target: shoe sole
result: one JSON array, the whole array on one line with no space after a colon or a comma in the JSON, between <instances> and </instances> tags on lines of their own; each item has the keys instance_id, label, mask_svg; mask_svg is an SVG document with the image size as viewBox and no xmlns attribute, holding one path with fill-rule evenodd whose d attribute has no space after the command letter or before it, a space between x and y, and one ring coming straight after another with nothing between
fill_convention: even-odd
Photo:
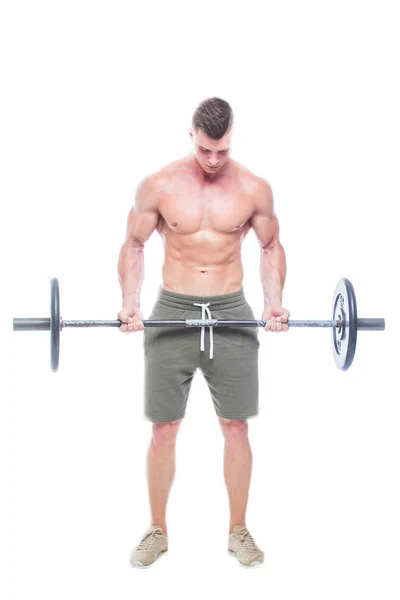
<instances>
[{"instance_id":1,"label":"shoe sole","mask_svg":"<svg viewBox=\"0 0 400 600\"><path fill-rule=\"evenodd\" d=\"M261 567L263 563L262 563L258 561L254 561L252 562L248 565L243 564L237 557L236 553L233 551L228 549L228 554L234 558L238 561L241 567L246 568L257 568Z\"/></svg>"},{"instance_id":2,"label":"shoe sole","mask_svg":"<svg viewBox=\"0 0 400 600\"><path fill-rule=\"evenodd\" d=\"M155 562L156 562L160 559L162 555L168 552L168 550L162 550L153 562L148 565L144 565L139 561L134 561L130 563L132 567L137 568L143 569L147 569L153 566ZM258 561L254 561L248 565L241 563L237 556L235 552L231 550L228 550L228 554L239 562L239 565L244 568L254 568L261 567L263 563L261 563Z\"/></svg>"},{"instance_id":3,"label":"shoe sole","mask_svg":"<svg viewBox=\"0 0 400 600\"><path fill-rule=\"evenodd\" d=\"M130 562L130 565L135 568L146 569L147 569L154 565L154 563L158 561L162 555L168 552L168 550L162 550L157 556L155 560L148 565L144 565L139 561L136 560L132 562Z\"/></svg>"}]
</instances>

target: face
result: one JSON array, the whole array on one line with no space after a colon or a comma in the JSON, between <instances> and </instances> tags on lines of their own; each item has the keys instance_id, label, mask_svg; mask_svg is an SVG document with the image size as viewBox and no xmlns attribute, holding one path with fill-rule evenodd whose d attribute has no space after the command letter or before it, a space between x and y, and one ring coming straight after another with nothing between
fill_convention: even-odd
<instances>
[{"instance_id":1,"label":"face","mask_svg":"<svg viewBox=\"0 0 400 600\"><path fill-rule=\"evenodd\" d=\"M190 136L193 142L194 154L197 161L206 173L216 173L221 170L224 165L228 162L231 149L232 127L231 130L224 135L224 137L219 140L214 140L210 138L200 129L197 132L191 128L189 131Z\"/></svg>"}]
</instances>

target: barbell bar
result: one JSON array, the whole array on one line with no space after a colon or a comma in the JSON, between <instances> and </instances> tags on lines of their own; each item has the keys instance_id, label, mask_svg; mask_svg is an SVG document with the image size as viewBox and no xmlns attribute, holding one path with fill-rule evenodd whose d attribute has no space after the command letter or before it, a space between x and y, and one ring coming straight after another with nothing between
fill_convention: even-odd
<instances>
[{"instance_id":1,"label":"barbell bar","mask_svg":"<svg viewBox=\"0 0 400 600\"><path fill-rule=\"evenodd\" d=\"M337 284L334 294L331 320L288 320L288 328L295 327L328 328L332 329L332 341L334 358L338 368L344 371L350 367L354 358L356 347L358 330L371 331L383 331L385 327L385 318L357 318L357 305L353 284L346 278L342 278ZM13 331L50 331L51 343L51 368L54 372L58 370L60 346L60 334L63 328L118 327L123 323L119 320L62 320L60 313L60 298L59 283L57 278L52 278L50 284L50 318L13 318ZM264 327L269 321L261 320L229 320L207 319L188 319L184 320L142 320L144 327Z\"/></svg>"},{"instance_id":2,"label":"barbell bar","mask_svg":"<svg viewBox=\"0 0 400 600\"><path fill-rule=\"evenodd\" d=\"M197 320L188 319L186 320L142 320L145 327L214 327L221 326L258 327L263 327L269 322L264 320L225 320L209 319ZM14 331L41 331L50 330L51 318L15 318L13 321L13 327ZM70 320L66 321L61 319L61 329L68 328L114 327L119 328L122 323L120 320ZM325 328L340 327L340 321L326 320L288 320L287 324L291 327ZM376 330L381 331L385 329L384 319L378 318L371 318L367 319L357 319L357 330Z\"/></svg>"}]
</instances>

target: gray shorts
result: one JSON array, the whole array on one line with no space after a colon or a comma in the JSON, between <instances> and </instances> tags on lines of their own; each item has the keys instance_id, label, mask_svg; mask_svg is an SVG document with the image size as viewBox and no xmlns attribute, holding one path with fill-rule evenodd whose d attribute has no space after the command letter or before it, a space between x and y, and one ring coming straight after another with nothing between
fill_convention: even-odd
<instances>
[{"instance_id":1,"label":"gray shorts","mask_svg":"<svg viewBox=\"0 0 400 600\"><path fill-rule=\"evenodd\" d=\"M143 334L144 356L144 372L145 417L155 423L171 422L184 417L192 380L197 368L202 371L209 388L217 415L226 419L244 420L257 415L259 411L258 398L258 327L215 327L211 328L189 327L146 327ZM255 319L254 314L245 297L243 288L232 293L214 296L194 296L171 292L160 287L155 305L148 319L178 320L211 318L232 320Z\"/></svg>"}]
</instances>

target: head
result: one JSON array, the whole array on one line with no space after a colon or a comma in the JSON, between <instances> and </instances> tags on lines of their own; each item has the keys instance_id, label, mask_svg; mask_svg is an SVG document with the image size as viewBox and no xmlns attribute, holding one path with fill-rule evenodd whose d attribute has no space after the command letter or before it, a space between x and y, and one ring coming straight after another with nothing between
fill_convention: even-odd
<instances>
[{"instance_id":1,"label":"head","mask_svg":"<svg viewBox=\"0 0 400 600\"><path fill-rule=\"evenodd\" d=\"M204 100L197 108L192 119L192 126L188 132L193 142L194 156L197 161L204 171L209 174L217 173L228 162L231 149L231 144L233 120L233 113L229 104L225 101L216 97Z\"/></svg>"}]
</instances>

